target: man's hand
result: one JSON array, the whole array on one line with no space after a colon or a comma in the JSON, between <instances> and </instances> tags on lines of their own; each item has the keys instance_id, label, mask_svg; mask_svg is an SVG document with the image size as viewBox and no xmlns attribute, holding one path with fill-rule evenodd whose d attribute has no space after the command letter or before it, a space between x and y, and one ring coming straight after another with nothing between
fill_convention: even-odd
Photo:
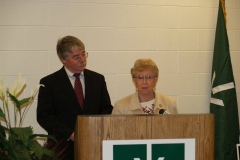
<instances>
[{"instance_id":1,"label":"man's hand","mask_svg":"<svg viewBox=\"0 0 240 160\"><path fill-rule=\"evenodd\" d=\"M73 132L69 139L73 141L74 141L74 132Z\"/></svg>"}]
</instances>

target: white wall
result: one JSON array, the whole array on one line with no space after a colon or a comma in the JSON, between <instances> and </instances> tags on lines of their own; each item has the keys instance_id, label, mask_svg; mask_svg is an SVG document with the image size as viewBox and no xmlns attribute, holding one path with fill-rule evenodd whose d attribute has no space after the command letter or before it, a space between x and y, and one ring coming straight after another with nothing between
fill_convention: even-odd
<instances>
[{"instance_id":1,"label":"white wall","mask_svg":"<svg viewBox=\"0 0 240 160\"><path fill-rule=\"evenodd\" d=\"M214 40L218 6L218 0L0 0L0 75L4 77L9 85L12 83L18 73L20 73L25 77L27 84L24 94L25 97L29 96L32 88L35 88L41 78L61 68L62 66L57 57L55 49L56 43L58 38L68 35L76 36L84 42L89 55L87 68L94 70L105 75L107 85L111 98L113 104L120 98L134 92L135 90L130 77L130 69L137 58L151 58L156 62L160 70L160 74L157 89L160 92L174 97L177 101L180 113L209 113L209 103L211 87L210 80ZM232 61L237 89L239 104L240 102L240 44L240 0L226 0L227 18L227 23ZM25 121L25 125L34 127L35 132L40 133L45 132L38 125L36 118L36 101L31 107Z\"/></svg>"}]
</instances>

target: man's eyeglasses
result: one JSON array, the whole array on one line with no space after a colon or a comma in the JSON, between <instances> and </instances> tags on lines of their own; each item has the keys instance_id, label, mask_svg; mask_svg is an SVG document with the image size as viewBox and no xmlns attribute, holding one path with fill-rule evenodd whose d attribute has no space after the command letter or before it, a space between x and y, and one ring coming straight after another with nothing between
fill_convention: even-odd
<instances>
[{"instance_id":1,"label":"man's eyeglasses","mask_svg":"<svg viewBox=\"0 0 240 160\"><path fill-rule=\"evenodd\" d=\"M142 82L145 78L146 81L150 81L158 76L144 75L146 76L141 75L133 78L138 79L136 80L140 81Z\"/></svg>"},{"instance_id":2,"label":"man's eyeglasses","mask_svg":"<svg viewBox=\"0 0 240 160\"><path fill-rule=\"evenodd\" d=\"M73 59L75 60L79 60L81 58L87 58L88 56L88 52L85 52L80 55L74 56Z\"/></svg>"}]
</instances>

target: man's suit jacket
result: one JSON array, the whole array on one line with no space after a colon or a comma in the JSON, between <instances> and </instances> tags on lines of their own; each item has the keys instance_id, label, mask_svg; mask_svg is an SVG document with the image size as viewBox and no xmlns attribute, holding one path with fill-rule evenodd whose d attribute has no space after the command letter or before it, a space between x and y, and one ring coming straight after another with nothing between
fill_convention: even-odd
<instances>
[{"instance_id":1,"label":"man's suit jacket","mask_svg":"<svg viewBox=\"0 0 240 160\"><path fill-rule=\"evenodd\" d=\"M106 83L103 75L97 73L86 69L84 70L85 86L85 92L84 109L82 110L78 102L75 92L67 74L63 66L59 71L45 77L40 80L40 84L45 86L40 88L38 96L37 115L37 120L40 125L51 135L61 138L68 139L74 131L76 119L77 115L83 115L106 114L111 114L113 108L111 104L109 94L107 90Z\"/></svg>"},{"instance_id":2,"label":"man's suit jacket","mask_svg":"<svg viewBox=\"0 0 240 160\"><path fill-rule=\"evenodd\" d=\"M138 96L138 92L135 92L135 93L125 97L117 101L116 102L113 109L112 114L144 114L144 112L141 107L140 104ZM171 97L155 92L155 101L154 114L159 114L160 109L163 109L172 114L177 114L178 112L176 101Z\"/></svg>"}]
</instances>

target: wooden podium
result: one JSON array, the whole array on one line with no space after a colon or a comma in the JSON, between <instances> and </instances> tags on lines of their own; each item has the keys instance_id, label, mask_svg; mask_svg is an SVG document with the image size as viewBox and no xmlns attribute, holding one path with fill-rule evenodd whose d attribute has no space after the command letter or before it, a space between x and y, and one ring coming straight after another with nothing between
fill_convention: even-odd
<instances>
[{"instance_id":1,"label":"wooden podium","mask_svg":"<svg viewBox=\"0 0 240 160\"><path fill-rule=\"evenodd\" d=\"M74 160L102 160L102 140L125 140L148 139L174 139L191 138L195 138L196 160L214 160L214 114L170 114L168 115L100 115L82 116L78 116L76 121L74 150L75 154Z\"/></svg>"}]
</instances>

